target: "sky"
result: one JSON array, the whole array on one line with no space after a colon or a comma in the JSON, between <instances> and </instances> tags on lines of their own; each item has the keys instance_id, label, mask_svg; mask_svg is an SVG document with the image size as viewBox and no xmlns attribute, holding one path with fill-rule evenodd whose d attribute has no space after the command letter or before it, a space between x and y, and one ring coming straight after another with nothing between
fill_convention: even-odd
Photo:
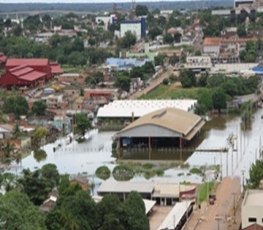
<instances>
[{"instance_id":1,"label":"sky","mask_svg":"<svg viewBox=\"0 0 263 230\"><path fill-rule=\"evenodd\" d=\"M47 3L96 3L96 2L100 3L102 2L113 3L113 0L0 0L0 3L44 3L42 2ZM177 1L175 0L136 0L136 2L145 2L162 1ZM114 2L131 2L131 0L114 0ZM183 1L192 1L190 0L180 0Z\"/></svg>"}]
</instances>

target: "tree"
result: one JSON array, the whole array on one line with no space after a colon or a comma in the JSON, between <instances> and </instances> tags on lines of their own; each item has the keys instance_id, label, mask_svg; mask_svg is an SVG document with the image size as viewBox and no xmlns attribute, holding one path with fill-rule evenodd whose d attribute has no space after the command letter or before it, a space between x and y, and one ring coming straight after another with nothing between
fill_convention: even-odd
<instances>
[{"instance_id":1,"label":"tree","mask_svg":"<svg viewBox=\"0 0 263 230\"><path fill-rule=\"evenodd\" d=\"M16 117L17 118L18 118L22 115L27 115L29 107L28 108L28 104L25 98L21 96L11 96L7 98L6 98L4 102L3 109L4 112L7 113L14 113Z\"/></svg>"},{"instance_id":2,"label":"tree","mask_svg":"<svg viewBox=\"0 0 263 230\"><path fill-rule=\"evenodd\" d=\"M59 175L56 166L53 164L46 164L48 165L44 165L41 169L36 170L32 172L28 169L24 169L22 172L22 177L18 179L18 184L22 185L22 189L27 195L32 202L36 205L40 205L46 199L48 195L54 187L58 185L59 179Z\"/></svg>"},{"instance_id":3,"label":"tree","mask_svg":"<svg viewBox=\"0 0 263 230\"><path fill-rule=\"evenodd\" d=\"M249 171L249 179L248 183L250 188L255 189L259 187L260 182L263 178L263 161L261 160L256 160L256 162L252 164L252 165Z\"/></svg>"},{"instance_id":4,"label":"tree","mask_svg":"<svg viewBox=\"0 0 263 230\"><path fill-rule=\"evenodd\" d=\"M180 73L179 79L180 79L181 84L183 88L188 88L192 87L196 85L196 78L194 72L190 70L182 70Z\"/></svg>"},{"instance_id":5,"label":"tree","mask_svg":"<svg viewBox=\"0 0 263 230\"><path fill-rule=\"evenodd\" d=\"M212 95L213 108L218 110L220 114L221 110L221 109L225 109L226 107L226 100L227 98L225 92L221 89L219 89L215 91Z\"/></svg>"},{"instance_id":6,"label":"tree","mask_svg":"<svg viewBox=\"0 0 263 230\"><path fill-rule=\"evenodd\" d=\"M152 40L154 40L156 37L157 36L162 34L162 30L158 27L156 26L152 28L151 28L148 33L149 38Z\"/></svg>"},{"instance_id":7,"label":"tree","mask_svg":"<svg viewBox=\"0 0 263 230\"><path fill-rule=\"evenodd\" d=\"M166 33L163 38L164 43L173 44L174 41L174 37L170 34Z\"/></svg>"},{"instance_id":8,"label":"tree","mask_svg":"<svg viewBox=\"0 0 263 230\"><path fill-rule=\"evenodd\" d=\"M154 57L154 60L155 66L162 65L164 64L165 55L163 54L158 54L158 55Z\"/></svg>"},{"instance_id":9,"label":"tree","mask_svg":"<svg viewBox=\"0 0 263 230\"><path fill-rule=\"evenodd\" d=\"M35 129L32 135L32 146L36 148L38 148L40 146L43 139L46 138L47 134L48 134L48 130L46 128L42 127L39 127Z\"/></svg>"},{"instance_id":10,"label":"tree","mask_svg":"<svg viewBox=\"0 0 263 230\"><path fill-rule=\"evenodd\" d=\"M129 48L133 45L135 44L137 39L135 33L134 35L131 31L127 31L124 36L121 40L121 47L124 48Z\"/></svg>"},{"instance_id":11,"label":"tree","mask_svg":"<svg viewBox=\"0 0 263 230\"><path fill-rule=\"evenodd\" d=\"M239 25L237 29L237 33L239 37L243 37L247 36L247 33L244 25Z\"/></svg>"},{"instance_id":12,"label":"tree","mask_svg":"<svg viewBox=\"0 0 263 230\"><path fill-rule=\"evenodd\" d=\"M115 74L115 83L114 83L117 88L121 88L120 89L128 92L130 88L130 84L131 80L129 75L130 74L124 71L120 72L119 72Z\"/></svg>"},{"instance_id":13,"label":"tree","mask_svg":"<svg viewBox=\"0 0 263 230\"><path fill-rule=\"evenodd\" d=\"M135 10L136 16L143 16L148 14L148 10L147 6L143 5L136 5L136 9Z\"/></svg>"},{"instance_id":14,"label":"tree","mask_svg":"<svg viewBox=\"0 0 263 230\"><path fill-rule=\"evenodd\" d=\"M11 191L0 197L0 218L3 229L8 230L20 229L21 230L34 230L39 229L44 230L46 229L44 221L44 216L39 212L38 208L33 205L25 194L15 191Z\"/></svg>"},{"instance_id":15,"label":"tree","mask_svg":"<svg viewBox=\"0 0 263 230\"><path fill-rule=\"evenodd\" d=\"M16 36L21 36L23 31L20 25L16 25L13 30L13 35Z\"/></svg>"},{"instance_id":16,"label":"tree","mask_svg":"<svg viewBox=\"0 0 263 230\"><path fill-rule=\"evenodd\" d=\"M92 72L89 77L88 75L85 80L85 81L89 86L93 87L97 86L101 81L102 83L104 79L104 75L103 72L99 71L94 71L96 72Z\"/></svg>"},{"instance_id":17,"label":"tree","mask_svg":"<svg viewBox=\"0 0 263 230\"><path fill-rule=\"evenodd\" d=\"M86 131L91 128L91 124L87 117L87 115L83 113L78 113L75 115L76 123L76 131L82 135L83 136L84 136Z\"/></svg>"},{"instance_id":18,"label":"tree","mask_svg":"<svg viewBox=\"0 0 263 230\"><path fill-rule=\"evenodd\" d=\"M124 204L126 208L130 218L129 217L128 225L126 229L129 230L148 230L149 228L149 221L146 215L145 214L145 208L144 203L141 196L138 192L132 191L129 195Z\"/></svg>"},{"instance_id":19,"label":"tree","mask_svg":"<svg viewBox=\"0 0 263 230\"><path fill-rule=\"evenodd\" d=\"M33 104L32 109L32 113L38 116L45 115L46 109L47 107L45 101L41 100L37 101L36 100Z\"/></svg>"}]
</instances>

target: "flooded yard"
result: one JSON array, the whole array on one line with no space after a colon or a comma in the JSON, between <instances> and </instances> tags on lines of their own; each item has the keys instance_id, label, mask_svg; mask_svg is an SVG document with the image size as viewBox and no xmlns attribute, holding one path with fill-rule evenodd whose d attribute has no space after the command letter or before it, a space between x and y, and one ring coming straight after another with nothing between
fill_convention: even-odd
<instances>
[{"instance_id":1,"label":"flooded yard","mask_svg":"<svg viewBox=\"0 0 263 230\"><path fill-rule=\"evenodd\" d=\"M254 118L252 122L251 129L245 131L241 130L241 118L232 116L216 117L207 123L201 136L203 140L198 140L199 143L197 149L190 155L185 156L185 162L192 166L201 167L199 166L221 165L222 176L229 175L236 175L242 177L243 172L246 179L250 167L253 162L260 157L260 152L262 148L261 139L262 139L263 121L261 117L263 110L261 109L254 113ZM89 141L82 143L78 143L74 140L71 144L67 144L67 139L63 138L58 140L54 143L46 145L42 148L47 154L45 158L39 161L35 159L33 153L23 159L18 171L24 168L28 168L32 170L39 168L48 163L56 164L60 173L76 174L83 173L94 177L95 172L98 167L102 165L106 165L112 170L116 164L116 160L112 155L111 149L113 132L98 132L98 130L93 130L88 134L92 137ZM189 181L197 183L200 183L202 179L201 176L189 174L189 169L170 169L166 170L162 180L171 180L179 182ZM232 134L234 142L233 148L229 148L229 144L227 140ZM172 153L163 152L161 151L158 156L161 160L163 154L167 156ZM227 148L230 150L224 151L209 152L209 150L219 150ZM54 147L58 148L54 152ZM158 181L158 176L154 178Z\"/></svg>"}]
</instances>

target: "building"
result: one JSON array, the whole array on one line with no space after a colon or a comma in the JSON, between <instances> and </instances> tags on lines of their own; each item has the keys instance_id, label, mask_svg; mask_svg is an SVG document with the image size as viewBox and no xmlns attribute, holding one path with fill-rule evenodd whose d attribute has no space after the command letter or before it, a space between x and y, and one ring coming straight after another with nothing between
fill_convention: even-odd
<instances>
[{"instance_id":1,"label":"building","mask_svg":"<svg viewBox=\"0 0 263 230\"><path fill-rule=\"evenodd\" d=\"M247 190L242 203L241 211L242 225L242 229L245 229L252 225L256 224L262 227L263 227L263 221L262 223L263 217L263 190Z\"/></svg>"},{"instance_id":2,"label":"building","mask_svg":"<svg viewBox=\"0 0 263 230\"><path fill-rule=\"evenodd\" d=\"M57 63L50 63L48 59L26 59L8 58L5 64L4 69L5 67L5 72L0 78L0 86L10 88L13 86L35 86L44 82L50 79L55 75L59 73L64 72Z\"/></svg>"},{"instance_id":3,"label":"building","mask_svg":"<svg viewBox=\"0 0 263 230\"><path fill-rule=\"evenodd\" d=\"M143 148L148 150L148 156L150 160L151 158L153 149L168 148L178 149L180 152L180 159L182 159L182 151L184 146L188 144L199 132L205 123L205 121L199 116L189 112L184 111L179 109L171 108L165 108L152 112L143 116L131 123L123 129L115 134L115 138L117 139L117 155L120 156L121 151L126 148L133 149L139 149Z\"/></svg>"},{"instance_id":4,"label":"building","mask_svg":"<svg viewBox=\"0 0 263 230\"><path fill-rule=\"evenodd\" d=\"M175 183L162 183L151 181L117 181L110 179L103 182L100 186L97 191L98 195L103 196L107 194L116 194L121 200L125 200L128 196L131 191L137 191L142 197L144 199L152 200L156 202L156 204L164 206L172 206L181 200L181 194L194 191L194 196L196 193L196 185L183 185Z\"/></svg>"},{"instance_id":5,"label":"building","mask_svg":"<svg viewBox=\"0 0 263 230\"><path fill-rule=\"evenodd\" d=\"M105 16L97 16L95 19L97 25L102 25L106 31L110 25L113 24L116 18L116 15L114 14L112 14L108 16L103 15Z\"/></svg>"},{"instance_id":6,"label":"building","mask_svg":"<svg viewBox=\"0 0 263 230\"><path fill-rule=\"evenodd\" d=\"M97 105L103 105L108 103L113 100L117 98L117 96L118 90L116 89L98 88L93 89L89 88L85 88L87 89L84 89L84 99Z\"/></svg>"},{"instance_id":7,"label":"building","mask_svg":"<svg viewBox=\"0 0 263 230\"><path fill-rule=\"evenodd\" d=\"M84 76L78 73L65 73L60 75L59 75L56 77L60 83L61 82L74 83L82 84L86 81L85 80Z\"/></svg>"},{"instance_id":8,"label":"building","mask_svg":"<svg viewBox=\"0 0 263 230\"><path fill-rule=\"evenodd\" d=\"M217 37L206 37L203 42L203 52L206 54L214 54L218 56L220 52L221 38Z\"/></svg>"},{"instance_id":9,"label":"building","mask_svg":"<svg viewBox=\"0 0 263 230\"><path fill-rule=\"evenodd\" d=\"M145 37L146 35L146 19L144 18L139 19L141 20L129 20L121 22L120 27L120 36L123 37L125 36L125 33L129 31L135 35L136 35L137 40L141 40L140 39Z\"/></svg>"},{"instance_id":10,"label":"building","mask_svg":"<svg viewBox=\"0 0 263 230\"><path fill-rule=\"evenodd\" d=\"M182 229L189 216L190 216L193 210L193 206L192 206L190 201L184 201L182 202L176 203L175 205L166 217L160 226L159 226L158 230L178 230Z\"/></svg>"},{"instance_id":11,"label":"building","mask_svg":"<svg viewBox=\"0 0 263 230\"><path fill-rule=\"evenodd\" d=\"M190 56L186 58L186 64L183 66L187 69L190 69L195 72L208 71L210 70L212 66L212 62L210 57L208 56Z\"/></svg>"},{"instance_id":12,"label":"building","mask_svg":"<svg viewBox=\"0 0 263 230\"><path fill-rule=\"evenodd\" d=\"M168 108L175 108L180 109L186 111L193 111L195 106L197 102L197 100L187 99L181 99L183 100L177 99L179 100L115 100L104 106L100 108L99 108L97 116L99 118L110 118L115 119L126 118L130 119L134 118L136 119L147 114L160 109Z\"/></svg>"}]
</instances>

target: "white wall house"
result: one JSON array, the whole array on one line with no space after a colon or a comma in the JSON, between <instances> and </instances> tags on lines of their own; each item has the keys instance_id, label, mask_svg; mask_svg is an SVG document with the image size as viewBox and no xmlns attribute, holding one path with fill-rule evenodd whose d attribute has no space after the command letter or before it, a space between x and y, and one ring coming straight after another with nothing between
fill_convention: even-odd
<instances>
[{"instance_id":1,"label":"white wall house","mask_svg":"<svg viewBox=\"0 0 263 230\"><path fill-rule=\"evenodd\" d=\"M109 25L111 25L113 22L116 16L115 14L111 14L113 15L105 16L98 16L95 18L96 24L98 24L103 23L104 29L107 30Z\"/></svg>"},{"instance_id":2,"label":"white wall house","mask_svg":"<svg viewBox=\"0 0 263 230\"><path fill-rule=\"evenodd\" d=\"M241 212L242 222L242 229L254 224L259 224L257 225L263 226L263 190L248 190L245 195L244 199L243 200Z\"/></svg>"}]
</instances>

